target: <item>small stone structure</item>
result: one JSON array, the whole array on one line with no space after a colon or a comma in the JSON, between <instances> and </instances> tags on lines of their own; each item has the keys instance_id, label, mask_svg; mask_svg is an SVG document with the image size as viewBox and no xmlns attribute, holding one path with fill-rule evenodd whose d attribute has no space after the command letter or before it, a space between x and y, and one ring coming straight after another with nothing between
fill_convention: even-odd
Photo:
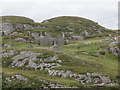
<instances>
[{"instance_id":1,"label":"small stone structure","mask_svg":"<svg viewBox=\"0 0 120 90\"><path fill-rule=\"evenodd\" d=\"M63 36L58 36L57 38L53 38L51 35L46 32L36 33L37 32L33 33L32 34L32 35L37 43L40 45L56 45L54 44L60 45L64 45L66 41L65 38L61 37Z\"/></svg>"}]
</instances>

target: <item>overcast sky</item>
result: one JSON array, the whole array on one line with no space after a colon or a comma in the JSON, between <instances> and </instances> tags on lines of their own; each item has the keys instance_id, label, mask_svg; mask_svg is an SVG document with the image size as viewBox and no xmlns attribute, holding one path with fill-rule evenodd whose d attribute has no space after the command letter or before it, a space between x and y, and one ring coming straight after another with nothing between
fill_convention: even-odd
<instances>
[{"instance_id":1,"label":"overcast sky","mask_svg":"<svg viewBox=\"0 0 120 90\"><path fill-rule=\"evenodd\" d=\"M35 21L38 22L42 22L43 20L55 17L62 16L77 16L82 17L93 20L93 21L97 22L101 25L107 28L112 29L117 29L118 27L118 23L117 25L118 19L118 1L120 0L2 0L2 1L0 0L0 15L12 15L25 16L31 18Z\"/></svg>"}]
</instances>

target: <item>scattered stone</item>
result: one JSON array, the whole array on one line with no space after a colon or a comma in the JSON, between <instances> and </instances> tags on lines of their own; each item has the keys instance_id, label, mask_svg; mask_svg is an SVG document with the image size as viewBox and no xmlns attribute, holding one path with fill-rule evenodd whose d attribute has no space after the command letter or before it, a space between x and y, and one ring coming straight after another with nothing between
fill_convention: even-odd
<instances>
[{"instance_id":1,"label":"scattered stone","mask_svg":"<svg viewBox=\"0 0 120 90\"><path fill-rule=\"evenodd\" d=\"M61 63L61 60L58 60L57 62L58 56L57 55L53 56L50 56L46 58L38 58L38 56L41 56L45 54L41 53L37 53L29 51L22 51L18 54L14 56L13 56L15 53L13 52L15 51L10 50L8 51L3 51L6 53L1 53L1 58L6 58L10 57L13 60L9 67L15 68L13 67L18 67L25 66L23 67L24 69L29 67L35 69L43 70L47 70L57 67L62 66L58 63ZM2 49L0 52L3 52ZM4 61L3 63L5 63ZM12 56L14 57L12 57L11 56Z\"/></svg>"},{"instance_id":2,"label":"scattered stone","mask_svg":"<svg viewBox=\"0 0 120 90\"><path fill-rule=\"evenodd\" d=\"M114 46L119 43L116 41L114 42L112 42L108 45L111 47L112 46Z\"/></svg>"},{"instance_id":3,"label":"scattered stone","mask_svg":"<svg viewBox=\"0 0 120 90\"><path fill-rule=\"evenodd\" d=\"M8 58L14 55L16 53L12 50L9 50L4 53L1 53L5 51L6 50L1 50L0 57L0 58L4 58L2 59L7 58Z\"/></svg>"},{"instance_id":4,"label":"scattered stone","mask_svg":"<svg viewBox=\"0 0 120 90\"><path fill-rule=\"evenodd\" d=\"M73 73L71 71L59 70L48 70L49 75L54 76L60 76L64 78L65 78L71 75Z\"/></svg>"},{"instance_id":5,"label":"scattered stone","mask_svg":"<svg viewBox=\"0 0 120 90\"><path fill-rule=\"evenodd\" d=\"M56 44L54 45L53 46L49 48L49 50L56 51L60 51L60 47Z\"/></svg>"},{"instance_id":6,"label":"scattered stone","mask_svg":"<svg viewBox=\"0 0 120 90\"><path fill-rule=\"evenodd\" d=\"M89 54L86 52L81 52L84 54Z\"/></svg>"},{"instance_id":7,"label":"scattered stone","mask_svg":"<svg viewBox=\"0 0 120 90\"><path fill-rule=\"evenodd\" d=\"M120 46L119 48L120 40L120 36L116 37L113 37L112 41L109 45L109 47L108 51L110 51L113 55L118 56L120 56Z\"/></svg>"},{"instance_id":8,"label":"scattered stone","mask_svg":"<svg viewBox=\"0 0 120 90\"><path fill-rule=\"evenodd\" d=\"M81 34L87 36L91 35L89 33L89 31L88 33L85 29Z\"/></svg>"},{"instance_id":9,"label":"scattered stone","mask_svg":"<svg viewBox=\"0 0 120 90\"><path fill-rule=\"evenodd\" d=\"M29 80L25 77L21 75L13 75L13 76L5 78L7 81L8 82L12 82L16 80L24 81L28 81Z\"/></svg>"},{"instance_id":10,"label":"scattered stone","mask_svg":"<svg viewBox=\"0 0 120 90\"><path fill-rule=\"evenodd\" d=\"M11 47L11 45L9 44L5 44L1 47Z\"/></svg>"},{"instance_id":11,"label":"scattered stone","mask_svg":"<svg viewBox=\"0 0 120 90\"><path fill-rule=\"evenodd\" d=\"M99 76L103 74L98 73L94 73L96 72L92 73L87 73L87 76Z\"/></svg>"},{"instance_id":12,"label":"scattered stone","mask_svg":"<svg viewBox=\"0 0 120 90\"><path fill-rule=\"evenodd\" d=\"M113 47L109 48L110 52L114 55L116 56L120 56L120 48L118 47Z\"/></svg>"},{"instance_id":13,"label":"scattered stone","mask_svg":"<svg viewBox=\"0 0 120 90\"><path fill-rule=\"evenodd\" d=\"M15 41L18 41L25 42L27 41L23 38L16 38Z\"/></svg>"},{"instance_id":14,"label":"scattered stone","mask_svg":"<svg viewBox=\"0 0 120 90\"><path fill-rule=\"evenodd\" d=\"M93 42L89 41L87 42L83 42L83 44L91 44Z\"/></svg>"},{"instance_id":15,"label":"scattered stone","mask_svg":"<svg viewBox=\"0 0 120 90\"><path fill-rule=\"evenodd\" d=\"M74 36L74 35L70 38L73 40L80 40L80 41L85 39L81 36Z\"/></svg>"}]
</instances>

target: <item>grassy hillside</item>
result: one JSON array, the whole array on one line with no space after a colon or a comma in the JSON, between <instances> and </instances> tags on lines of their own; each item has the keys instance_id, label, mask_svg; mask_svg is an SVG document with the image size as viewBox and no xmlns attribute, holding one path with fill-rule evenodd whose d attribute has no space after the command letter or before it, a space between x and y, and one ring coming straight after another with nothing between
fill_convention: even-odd
<instances>
[{"instance_id":1,"label":"grassy hillside","mask_svg":"<svg viewBox=\"0 0 120 90\"><path fill-rule=\"evenodd\" d=\"M110 78L111 82L113 82L117 83L118 71L118 57L112 54L108 49L109 49L109 45L112 41L111 38L116 35L116 33L101 26L97 23L90 20L84 18L76 17L65 16L63 17L58 17L43 21L42 23L37 24L43 27L40 29L17 30L12 33L11 35L7 35L0 37L3 41L2 40L1 44L8 44L12 45L8 47L7 46L2 48L1 52L3 56L0 60L1 60L2 64L3 84L3 88L34 88L53 87L50 85L57 85L57 84L61 85L68 87L78 87L91 88L93 87L82 85L81 81L86 79L81 77L80 82L78 79L77 81L75 77L61 77L62 75L55 76L49 75L49 69L61 71L70 71L75 74L78 75L86 75L87 78L87 73L98 73L103 74L99 76L105 76ZM34 40L32 36L28 35L28 30L32 33L36 32L37 33L43 32L47 32L54 36L54 37L59 36L63 32L66 34L64 35L69 37L73 35L78 36L82 36L86 38L86 39L81 41L79 40L70 40L64 45L59 45L60 50L58 51L52 50L53 46L42 46L35 43L17 41L13 40L18 37L26 39L27 41L32 40ZM3 16L2 21L3 19L3 23L16 23L14 24L23 23L29 23L34 26L34 21L28 18L15 16ZM24 77L30 79L27 81L14 79L15 75L21 75ZM32 59L34 63L39 66L39 68L38 68L31 67L27 65L29 64L32 66L31 61L32 63ZM116 89L114 88L120 88L117 86L110 86L108 85L107 87L103 85L103 86L99 87L100 89L103 87ZM41 66L47 64L48 63L48 68L44 67L45 69L41 70L40 68ZM92 79L96 79L96 81L101 77L97 76L92 76ZM49 66L50 64L54 64L52 65L59 64L60 66L55 67ZM53 61L46 61L47 59L50 60L52 56ZM87 84L89 85L93 85L93 81ZM18 65L20 65L21 64L21 66L15 66L17 61ZM23 63L25 62L26 63L22 65L21 62ZM29 52L29 54L25 53L24 52ZM84 34L88 32L88 35ZM40 54L37 57L36 54ZM57 58L53 57L57 55ZM13 64L11 63L15 63L15 65ZM87 81L88 77L86 80Z\"/></svg>"},{"instance_id":2,"label":"grassy hillside","mask_svg":"<svg viewBox=\"0 0 120 90\"><path fill-rule=\"evenodd\" d=\"M42 22L48 29L48 31L53 32L59 32L57 33L64 32L72 32L77 35L88 36L96 35L97 36L96 34L100 35L98 34L102 33L100 34L108 34L108 33L112 31L110 30L109 30L101 26L96 22L94 22L90 20L84 18L71 16L64 16L62 17L58 17L46 20ZM88 32L88 35L85 35L85 32Z\"/></svg>"},{"instance_id":3,"label":"grassy hillside","mask_svg":"<svg viewBox=\"0 0 120 90\"><path fill-rule=\"evenodd\" d=\"M108 36L110 34L114 34L114 31L108 29L99 25L98 23L91 20L79 17L70 16L66 16L58 17L46 20L45 20L41 23L37 23L33 21L33 20L26 17L18 16L2 16L2 23L13 23L18 24L16 23L20 24L18 23L25 24L29 24L33 26L36 25L38 25L43 28L37 29L33 29L29 31L40 33L41 32L47 32L56 37L64 32L66 37L69 37L74 35L86 37L84 38L90 38L98 36L99 37L104 36ZM17 32L21 32L26 33L26 30L17 30Z\"/></svg>"}]
</instances>

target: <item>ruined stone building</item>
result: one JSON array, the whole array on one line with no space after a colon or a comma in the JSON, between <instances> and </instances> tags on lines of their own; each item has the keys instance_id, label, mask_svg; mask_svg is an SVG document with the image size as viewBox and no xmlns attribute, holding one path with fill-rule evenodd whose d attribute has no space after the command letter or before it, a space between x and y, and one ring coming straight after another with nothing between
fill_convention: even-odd
<instances>
[{"instance_id":1,"label":"ruined stone building","mask_svg":"<svg viewBox=\"0 0 120 90\"><path fill-rule=\"evenodd\" d=\"M40 34L35 32L36 33L32 33L32 35L37 43L40 45L56 45L54 44L60 45L64 45L65 43L65 38L63 36L59 36L55 38L56 37L53 37L49 34L46 32L44 32L44 36L42 32Z\"/></svg>"}]
</instances>

